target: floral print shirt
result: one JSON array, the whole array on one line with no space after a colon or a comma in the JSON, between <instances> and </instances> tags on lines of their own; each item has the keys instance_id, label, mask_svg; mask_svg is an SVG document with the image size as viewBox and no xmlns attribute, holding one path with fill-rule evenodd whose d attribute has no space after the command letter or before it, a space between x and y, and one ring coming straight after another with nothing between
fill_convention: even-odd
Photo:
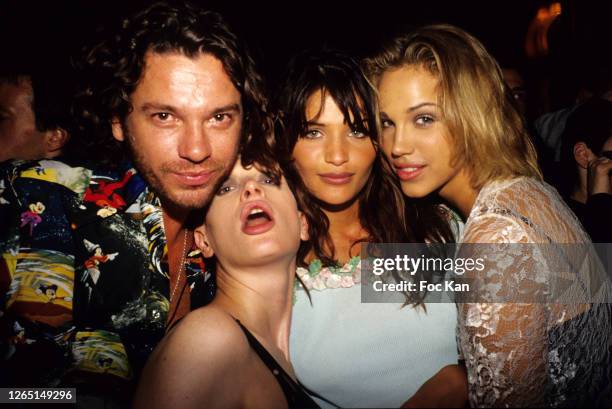
<instances>
[{"instance_id":1,"label":"floral print shirt","mask_svg":"<svg viewBox=\"0 0 612 409\"><path fill-rule=\"evenodd\" d=\"M169 306L169 274L162 211L159 200L133 168L127 164L115 172L69 165L61 161L6 162L0 166L0 305L0 369L0 384L7 386L44 386L73 385L81 382L109 386L103 378L119 388L131 384L165 331ZM214 281L206 270L201 252L192 249L188 254L186 268L192 309L205 304L214 296Z\"/></svg>"}]
</instances>

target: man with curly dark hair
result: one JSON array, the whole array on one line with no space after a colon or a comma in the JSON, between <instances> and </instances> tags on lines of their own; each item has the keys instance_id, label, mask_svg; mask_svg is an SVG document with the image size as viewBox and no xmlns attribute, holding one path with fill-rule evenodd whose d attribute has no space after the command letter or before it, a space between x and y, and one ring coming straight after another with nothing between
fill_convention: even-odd
<instances>
[{"instance_id":1,"label":"man with curly dark hair","mask_svg":"<svg viewBox=\"0 0 612 409\"><path fill-rule=\"evenodd\" d=\"M0 170L0 269L0 293L7 301L0 305L1 355L6 372L0 372L0 383L10 386L78 386L78 395L90 397L85 406L129 401L132 387L145 361L167 330L187 312L210 301L214 293L214 282L193 242L193 227L241 151L242 162L261 153L271 126L261 77L255 71L252 58L219 14L189 6L157 3L123 22L119 30L88 49L77 68L82 77L74 105L77 135L69 157L84 159L68 163L47 161L13 164ZM57 286L53 301L36 289L49 285Z\"/></svg>"}]
</instances>

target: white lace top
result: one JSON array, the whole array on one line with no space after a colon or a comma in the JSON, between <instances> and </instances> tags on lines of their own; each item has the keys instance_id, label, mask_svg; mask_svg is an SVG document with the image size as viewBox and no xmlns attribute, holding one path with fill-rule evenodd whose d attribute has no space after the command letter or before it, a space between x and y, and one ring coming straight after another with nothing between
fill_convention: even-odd
<instances>
[{"instance_id":1,"label":"white lace top","mask_svg":"<svg viewBox=\"0 0 612 409\"><path fill-rule=\"evenodd\" d=\"M468 370L470 403L472 407L577 406L592 405L610 408L611 387L612 321L609 303L578 303L571 300L583 300L589 297L580 286L570 288L567 303L471 303L459 304L458 344ZM464 243L590 243L589 238L576 218L553 188L532 178L518 178L513 180L492 182L482 188L466 223L459 252L471 257L484 256L488 259L486 273L477 280L480 296L494 300L506 292L519 291L526 296L548 294L555 290L556 278L550 272L550 265L576 261L582 256L578 277L600 301L610 302L610 279L594 271L596 266L601 266L595 256L569 254L572 246L565 246L567 253L559 254L542 251L535 245L525 246L516 254L505 252L474 253L487 252L490 247L465 245Z\"/></svg>"}]
</instances>

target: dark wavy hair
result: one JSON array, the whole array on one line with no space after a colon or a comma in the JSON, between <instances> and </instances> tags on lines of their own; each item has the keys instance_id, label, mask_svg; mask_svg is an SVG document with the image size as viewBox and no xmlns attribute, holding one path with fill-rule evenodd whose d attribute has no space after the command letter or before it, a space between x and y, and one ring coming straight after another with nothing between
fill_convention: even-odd
<instances>
[{"instance_id":1,"label":"dark wavy hair","mask_svg":"<svg viewBox=\"0 0 612 409\"><path fill-rule=\"evenodd\" d=\"M348 55L331 50L301 52L291 60L277 93L274 106L276 113L275 151L286 177L294 187L297 199L308 218L310 241L299 250L298 259L301 265L306 266L305 258L312 251L326 266L338 264L329 231L329 221L316 197L306 188L294 164L293 150L299 138L305 134L307 128L306 107L309 97L319 90L332 97L343 114L346 122L351 128L364 132L371 140L375 148L376 154L371 174L359 196L359 216L361 224L369 234L368 241L382 243L421 242L426 240L452 242L453 238L448 223L448 217L440 207L424 201L405 201L403 193L388 161L380 147L378 108L375 90L362 71L358 63ZM365 240L358 240L354 245Z\"/></svg>"},{"instance_id":2,"label":"dark wavy hair","mask_svg":"<svg viewBox=\"0 0 612 409\"><path fill-rule=\"evenodd\" d=\"M246 149L247 145L261 145L272 132L272 122L267 109L267 99L262 77L255 70L254 62L245 46L218 13L201 9L186 3L177 5L160 2L152 5L123 22L116 32L93 45L85 48L82 56L75 63L82 76L73 107L73 113L77 121L80 141L92 159L109 166L113 166L128 158L128 150L113 138L110 123L117 116L123 124L132 109L129 97L135 90L141 77L146 53L180 53L192 58L201 53L210 54L219 59L232 82L241 95L244 112L241 143L242 151L248 156L251 149ZM257 162L268 165L266 158L257 158Z\"/></svg>"}]
</instances>

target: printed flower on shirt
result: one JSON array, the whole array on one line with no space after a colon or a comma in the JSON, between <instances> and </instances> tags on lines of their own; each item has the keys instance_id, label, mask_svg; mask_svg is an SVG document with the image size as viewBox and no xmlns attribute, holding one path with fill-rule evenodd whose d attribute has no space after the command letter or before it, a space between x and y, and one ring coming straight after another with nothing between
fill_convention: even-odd
<instances>
[{"instance_id":1,"label":"printed flower on shirt","mask_svg":"<svg viewBox=\"0 0 612 409\"><path fill-rule=\"evenodd\" d=\"M317 259L312 261L309 265L307 269L300 267L297 270L297 274L307 289L313 289L319 291L326 289L349 288L361 282L361 260L359 256L351 258L345 265L336 267L332 266L326 267L322 267L321 261ZM296 287L300 286L299 281L296 280Z\"/></svg>"}]
</instances>

